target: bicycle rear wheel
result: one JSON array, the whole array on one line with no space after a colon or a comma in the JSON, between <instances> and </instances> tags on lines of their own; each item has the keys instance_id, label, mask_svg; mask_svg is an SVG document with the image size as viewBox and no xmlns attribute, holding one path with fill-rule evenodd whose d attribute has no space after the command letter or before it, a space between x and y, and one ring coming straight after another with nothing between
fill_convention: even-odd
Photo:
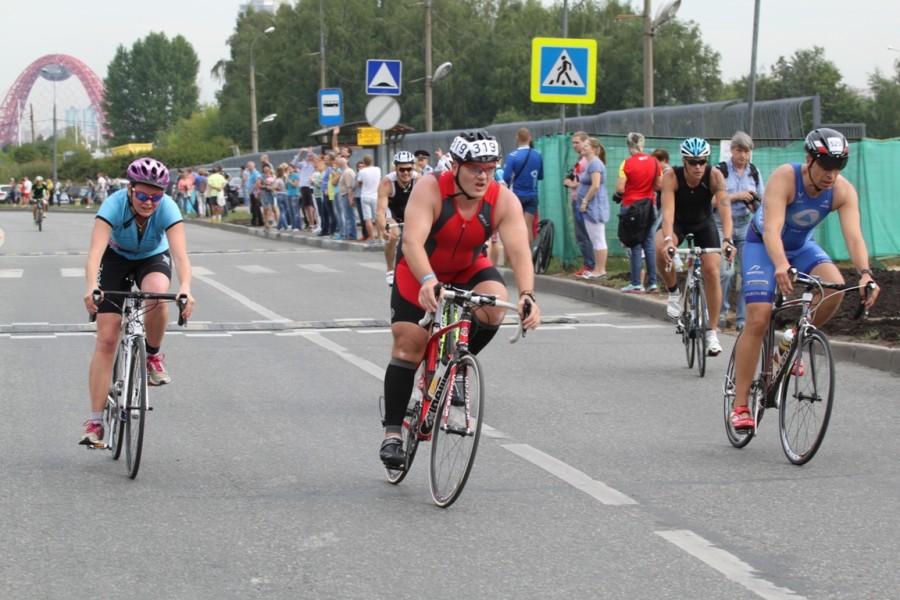
<instances>
[{"instance_id":1,"label":"bicycle rear wheel","mask_svg":"<svg viewBox=\"0 0 900 600\"><path fill-rule=\"evenodd\" d=\"M422 404L422 392L424 384L422 380L425 369L425 361L422 361L415 375L413 394L407 409L406 415L403 421L401 435L406 453L406 459L402 468L396 469L385 466L386 476L389 482L396 485L403 481L410 469L416 454L418 443L418 435Z\"/></svg>"},{"instance_id":2,"label":"bicycle rear wheel","mask_svg":"<svg viewBox=\"0 0 900 600\"><path fill-rule=\"evenodd\" d=\"M124 351L120 342L116 353L104 413L104 421L108 434L108 444L113 454L113 459L117 461L121 454L124 439L123 432L124 423L123 418L124 412L122 408L122 393L121 389L124 378L124 372L122 366Z\"/></svg>"},{"instance_id":3,"label":"bicycle rear wheel","mask_svg":"<svg viewBox=\"0 0 900 600\"><path fill-rule=\"evenodd\" d=\"M830 418L833 402L835 377L834 360L827 337L819 330L808 330L802 337L799 347L791 349L781 390L780 417L780 428L782 447L789 461L797 465L805 464L815 455L823 440Z\"/></svg>"},{"instance_id":4,"label":"bicycle rear wheel","mask_svg":"<svg viewBox=\"0 0 900 600\"><path fill-rule=\"evenodd\" d=\"M130 478L134 479L137 475L141 460L144 429L144 419L147 406L147 378L146 351L143 339L139 337L135 337L130 340L131 348L131 354L129 367L129 387L123 391L125 414L126 464Z\"/></svg>"},{"instance_id":5,"label":"bicycle rear wheel","mask_svg":"<svg viewBox=\"0 0 900 600\"><path fill-rule=\"evenodd\" d=\"M696 282L694 303L696 318L695 322L696 326L695 337L698 371L701 378L705 375L707 353L708 351L706 333L709 321L703 280L700 279Z\"/></svg>"},{"instance_id":6,"label":"bicycle rear wheel","mask_svg":"<svg viewBox=\"0 0 900 600\"><path fill-rule=\"evenodd\" d=\"M473 464L480 436L483 418L484 386L480 365L473 355L465 355L458 360L455 380L448 381L439 403L437 411L437 421L433 430L430 472L430 488L434 502L440 507L449 507L458 497L465 485Z\"/></svg>"},{"instance_id":7,"label":"bicycle rear wheel","mask_svg":"<svg viewBox=\"0 0 900 600\"><path fill-rule=\"evenodd\" d=\"M736 430L731 423L731 416L735 394L735 365L737 346L736 342L731 354L725 375L723 391L723 407L726 435L730 443L736 448L744 448L754 436L754 430ZM760 369L758 365L755 371L755 376L751 388L748 403L752 410L754 393L759 389L760 381ZM757 425L763 409L761 403L756 403L760 405L757 414Z\"/></svg>"}]
</instances>

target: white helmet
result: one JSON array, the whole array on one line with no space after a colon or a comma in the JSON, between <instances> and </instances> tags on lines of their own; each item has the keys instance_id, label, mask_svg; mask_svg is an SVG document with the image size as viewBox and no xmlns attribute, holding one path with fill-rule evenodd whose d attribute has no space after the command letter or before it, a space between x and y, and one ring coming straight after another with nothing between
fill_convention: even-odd
<instances>
[{"instance_id":1,"label":"white helmet","mask_svg":"<svg viewBox=\"0 0 900 600\"><path fill-rule=\"evenodd\" d=\"M393 162L395 165L405 163L414 163L415 159L414 155L410 152L405 150L401 150L394 155Z\"/></svg>"}]
</instances>

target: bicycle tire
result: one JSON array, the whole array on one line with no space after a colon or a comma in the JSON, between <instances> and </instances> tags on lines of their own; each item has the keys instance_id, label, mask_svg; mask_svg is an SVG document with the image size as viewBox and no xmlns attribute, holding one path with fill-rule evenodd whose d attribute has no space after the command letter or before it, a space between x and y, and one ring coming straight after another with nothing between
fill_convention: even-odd
<instances>
[{"instance_id":1,"label":"bicycle tire","mask_svg":"<svg viewBox=\"0 0 900 600\"><path fill-rule=\"evenodd\" d=\"M112 458L117 461L122 453L124 439L123 430L124 425L123 418L123 412L120 407L121 387L123 381L122 362L122 357L124 353L121 342L118 346L114 361L110 384L104 411L104 421L107 428L109 439L108 445L112 452Z\"/></svg>"},{"instance_id":2,"label":"bicycle tire","mask_svg":"<svg viewBox=\"0 0 900 600\"><path fill-rule=\"evenodd\" d=\"M687 365L689 369L693 368L695 358L696 348L694 336L693 309L692 289L685 291L685 295L684 306L681 317L682 321L682 340L685 346Z\"/></svg>"},{"instance_id":3,"label":"bicycle tire","mask_svg":"<svg viewBox=\"0 0 900 600\"><path fill-rule=\"evenodd\" d=\"M835 375L835 363L827 336L820 331L812 329L804 333L790 351L780 395L780 435L783 449L789 461L796 465L803 465L813 458L821 445L829 423L833 402Z\"/></svg>"},{"instance_id":4,"label":"bicycle tire","mask_svg":"<svg viewBox=\"0 0 900 600\"><path fill-rule=\"evenodd\" d=\"M125 402L126 419L125 424L126 450L126 465L130 479L136 478L141 463L145 416L147 405L147 378L146 351L143 338L137 336L130 338L131 354L129 367L128 389L123 391Z\"/></svg>"},{"instance_id":5,"label":"bicycle tire","mask_svg":"<svg viewBox=\"0 0 900 600\"><path fill-rule=\"evenodd\" d=\"M753 430L735 430L731 423L731 414L733 410L733 403L735 395L735 363L737 347L737 342L736 342L731 354L726 371L723 388L723 400L724 420L726 435L729 441L734 447L739 449L744 447L751 441L754 436ZM752 385L756 385L756 379Z\"/></svg>"},{"instance_id":6,"label":"bicycle tire","mask_svg":"<svg viewBox=\"0 0 900 600\"><path fill-rule=\"evenodd\" d=\"M424 382L420 381L425 370L425 361L421 361L414 378L415 386L402 426L401 435L406 453L406 459L402 468L396 469L385 466L386 477L390 483L396 485L403 481L410 469L416 453L419 440L418 435L420 423L422 403L422 391Z\"/></svg>"},{"instance_id":7,"label":"bicycle tire","mask_svg":"<svg viewBox=\"0 0 900 600\"><path fill-rule=\"evenodd\" d=\"M462 407L452 401L458 385L455 380L448 381L438 405L437 419L433 429L429 480L432 497L435 503L442 508L449 507L457 500L469 477L479 442L483 419L484 385L481 368L475 356L466 354L457 360L456 373L466 384L459 386L461 393L457 397L463 400ZM466 420L466 405L469 411L468 424ZM444 423L445 409L448 417Z\"/></svg>"},{"instance_id":8,"label":"bicycle tire","mask_svg":"<svg viewBox=\"0 0 900 600\"><path fill-rule=\"evenodd\" d=\"M43 211L39 208L38 207L37 212L36 222L38 229L39 232L43 232L42 231Z\"/></svg>"},{"instance_id":9,"label":"bicycle tire","mask_svg":"<svg viewBox=\"0 0 900 600\"><path fill-rule=\"evenodd\" d=\"M552 249L554 238L554 225L549 219L541 220L538 226L538 235L533 248L533 260L535 272L539 274L546 272L552 257Z\"/></svg>"},{"instance_id":10,"label":"bicycle tire","mask_svg":"<svg viewBox=\"0 0 900 600\"><path fill-rule=\"evenodd\" d=\"M706 333L709 321L703 280L699 279L696 283L696 287L694 288L695 298L694 304L696 329L695 337L698 371L700 377L704 377L706 369L706 362L708 351Z\"/></svg>"}]
</instances>

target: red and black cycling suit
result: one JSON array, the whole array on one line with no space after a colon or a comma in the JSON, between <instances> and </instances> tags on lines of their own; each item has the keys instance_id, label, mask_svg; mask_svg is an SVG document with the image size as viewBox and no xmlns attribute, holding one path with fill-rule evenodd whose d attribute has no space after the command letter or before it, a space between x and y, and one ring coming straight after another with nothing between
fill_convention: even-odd
<instances>
[{"instance_id":1,"label":"red and black cycling suit","mask_svg":"<svg viewBox=\"0 0 900 600\"><path fill-rule=\"evenodd\" d=\"M479 282L491 280L504 283L500 273L483 253L484 245L494 231L494 209L499 195L500 187L495 181L491 181L474 214L468 219L463 219L457 207L455 182L452 171L444 171L438 179L442 199L440 215L432 227L425 244L425 250L438 281L451 284L462 289L473 289ZM418 322L424 314L424 309L418 304L418 296L421 285L409 268L401 247L398 251L400 256L396 269L391 301L392 322Z\"/></svg>"}]
</instances>

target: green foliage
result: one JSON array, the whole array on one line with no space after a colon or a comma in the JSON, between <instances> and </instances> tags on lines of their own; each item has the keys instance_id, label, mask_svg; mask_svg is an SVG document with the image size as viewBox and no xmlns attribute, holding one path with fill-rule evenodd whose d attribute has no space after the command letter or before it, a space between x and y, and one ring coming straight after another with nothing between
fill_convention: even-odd
<instances>
[{"instance_id":1,"label":"green foliage","mask_svg":"<svg viewBox=\"0 0 900 600\"><path fill-rule=\"evenodd\" d=\"M867 133L868 137L883 138L900 137L900 60L895 69L894 78L890 79L883 76L877 71L869 78L869 84L873 95L866 103L866 113Z\"/></svg>"},{"instance_id":2,"label":"green foliage","mask_svg":"<svg viewBox=\"0 0 900 600\"><path fill-rule=\"evenodd\" d=\"M837 67L825 57L823 47L815 46L810 49L797 50L790 58L780 57L772 67L770 73L758 75L756 85L756 100L769 100L782 98L819 95L822 107L822 119L824 123L839 123L862 122L865 118L864 102L842 81L842 77ZM738 97L748 98L749 78L745 77L732 84L731 88Z\"/></svg>"},{"instance_id":3,"label":"green foliage","mask_svg":"<svg viewBox=\"0 0 900 600\"><path fill-rule=\"evenodd\" d=\"M143 39L135 42L130 52L120 45L113 60L108 66L103 104L108 128L112 131L111 145L118 145L134 142L154 142L159 131L181 118L187 118L196 109L199 92L196 82L199 65L199 60L192 47L182 35L177 36L170 41L164 33L152 33Z\"/></svg>"}]
</instances>

